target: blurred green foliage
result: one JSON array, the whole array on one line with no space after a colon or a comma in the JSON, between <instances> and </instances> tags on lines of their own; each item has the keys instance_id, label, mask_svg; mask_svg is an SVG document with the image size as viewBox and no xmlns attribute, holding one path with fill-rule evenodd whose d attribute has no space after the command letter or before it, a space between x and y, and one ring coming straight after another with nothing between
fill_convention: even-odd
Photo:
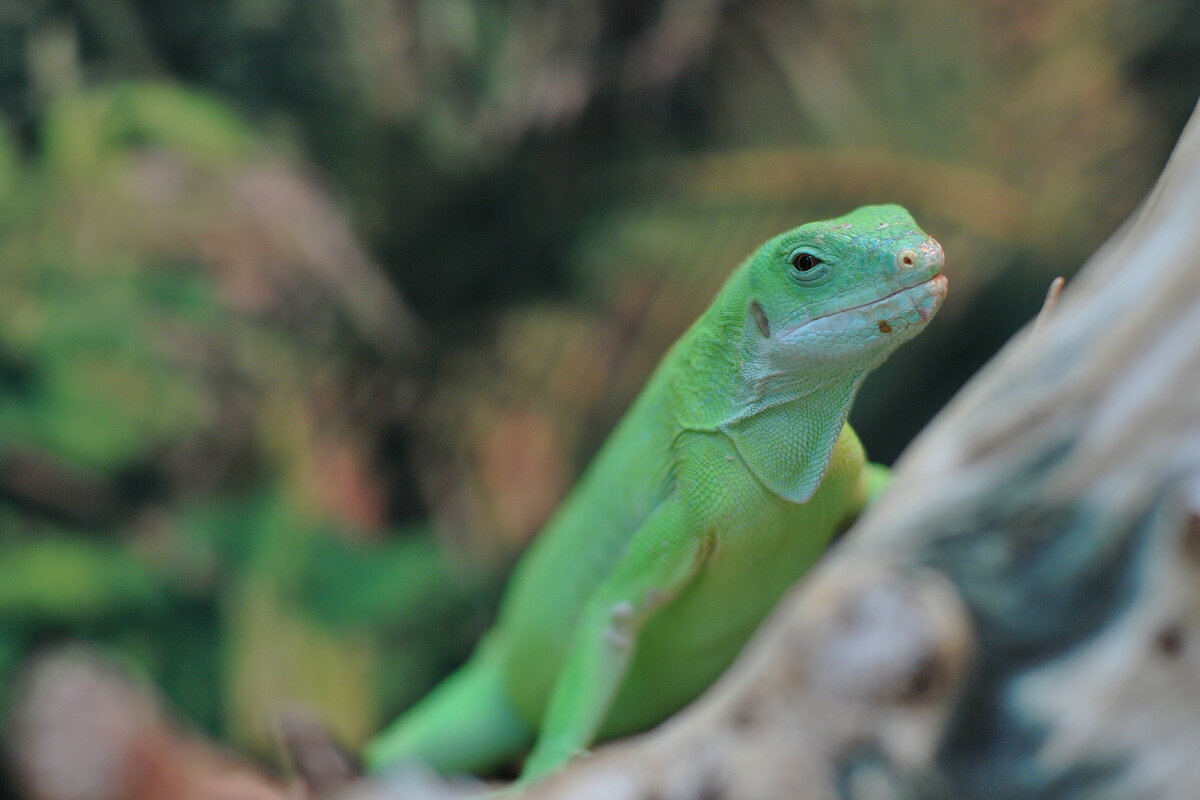
<instances>
[{"instance_id":1,"label":"blurred green foliage","mask_svg":"<svg viewBox=\"0 0 1200 800\"><path fill-rule=\"evenodd\" d=\"M1200 9L1193 1L1006 3L665 0L658 2L486 0L0 0L0 688L29 652L64 639L96 641L160 685L181 713L210 730L266 753L273 709L291 699L316 704L346 741L356 744L462 657L487 623L505 569L561 497L673 338L697 315L729 270L760 240L796 223L880 200L902 202L946 247L953 290L937 324L869 381L853 417L870 453L887 462L968 376L1036 310L1051 276L1071 273L1128 213L1154 179L1200 88Z\"/></svg>"}]
</instances>

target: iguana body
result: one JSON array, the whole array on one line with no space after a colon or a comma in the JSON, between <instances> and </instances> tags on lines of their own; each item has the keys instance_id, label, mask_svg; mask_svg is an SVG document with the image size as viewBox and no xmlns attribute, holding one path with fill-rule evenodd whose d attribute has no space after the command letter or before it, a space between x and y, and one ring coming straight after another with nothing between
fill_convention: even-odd
<instances>
[{"instance_id":1,"label":"iguana body","mask_svg":"<svg viewBox=\"0 0 1200 800\"><path fill-rule=\"evenodd\" d=\"M719 676L788 586L813 563L838 528L858 513L867 498L871 473L857 438L844 420L863 377L927 322L945 295L941 248L898 206L865 207L842 218L803 226L769 241L734 272L709 309L673 347L580 481L516 569L494 626L466 665L373 742L367 756L374 768L416 758L444 771L476 771L518 756L534 745L521 777L531 781L551 772L595 740L648 728L689 702Z\"/></svg>"}]
</instances>

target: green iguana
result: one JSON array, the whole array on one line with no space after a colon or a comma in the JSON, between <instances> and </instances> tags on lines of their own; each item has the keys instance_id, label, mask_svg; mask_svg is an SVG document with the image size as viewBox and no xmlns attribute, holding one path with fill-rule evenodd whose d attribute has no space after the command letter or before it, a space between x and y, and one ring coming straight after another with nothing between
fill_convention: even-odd
<instances>
[{"instance_id":1,"label":"green iguana","mask_svg":"<svg viewBox=\"0 0 1200 800\"><path fill-rule=\"evenodd\" d=\"M373 770L416 759L443 771L478 771L515 758L532 748L520 778L524 784L547 776L596 740L646 729L686 705L719 676L788 587L816 560L835 532L852 520L886 479L886 469L866 462L861 444L845 420L863 378L928 322L946 295L942 248L898 205L864 207L844 217L805 225L771 239L733 273L708 310L669 351L634 404L518 566L509 585L497 620L468 663L369 744L366 759Z\"/></svg>"}]
</instances>

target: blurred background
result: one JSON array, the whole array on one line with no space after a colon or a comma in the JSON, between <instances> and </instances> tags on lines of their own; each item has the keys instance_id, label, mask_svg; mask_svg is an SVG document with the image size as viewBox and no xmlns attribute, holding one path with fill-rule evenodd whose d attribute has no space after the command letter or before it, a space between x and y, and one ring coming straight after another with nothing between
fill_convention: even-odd
<instances>
[{"instance_id":1,"label":"blurred background","mask_svg":"<svg viewBox=\"0 0 1200 800\"><path fill-rule=\"evenodd\" d=\"M1072 273L1133 209L1156 177L1200 92L1200 2L864 0L0 0L0 703L8 736L0 797L107 797L52 778L90 742L129 743L86 726L171 738L199 733L259 762L279 765L272 719L286 703L314 708L344 743L354 748L460 661L489 622L507 570L596 450L670 342L701 312L727 273L758 243L785 228L875 202L901 202L945 246L953 291L935 323L870 379L851 417L874 460L890 462L947 399L1037 309L1052 276ZM80 642L123 678L89 672Z\"/></svg>"}]
</instances>

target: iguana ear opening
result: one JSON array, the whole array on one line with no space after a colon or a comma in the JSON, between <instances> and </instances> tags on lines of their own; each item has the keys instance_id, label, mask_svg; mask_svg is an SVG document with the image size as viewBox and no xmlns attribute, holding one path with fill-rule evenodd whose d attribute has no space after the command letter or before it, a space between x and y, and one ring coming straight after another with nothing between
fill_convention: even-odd
<instances>
[{"instance_id":1,"label":"iguana ear opening","mask_svg":"<svg viewBox=\"0 0 1200 800\"><path fill-rule=\"evenodd\" d=\"M749 307L749 311L754 320L759 331L764 338L770 338L771 332L769 321L762 307L756 300L752 300Z\"/></svg>"},{"instance_id":2,"label":"iguana ear opening","mask_svg":"<svg viewBox=\"0 0 1200 800\"><path fill-rule=\"evenodd\" d=\"M722 425L720 429L730 438L750 470L770 491L791 502L804 503L811 499L821 482L828 467L835 445L845 423L846 414L829 416L829 410L839 406L848 410L850 396L835 404L828 395L823 395L819 410L813 407L816 400L812 396L800 397L765 409Z\"/></svg>"}]
</instances>

